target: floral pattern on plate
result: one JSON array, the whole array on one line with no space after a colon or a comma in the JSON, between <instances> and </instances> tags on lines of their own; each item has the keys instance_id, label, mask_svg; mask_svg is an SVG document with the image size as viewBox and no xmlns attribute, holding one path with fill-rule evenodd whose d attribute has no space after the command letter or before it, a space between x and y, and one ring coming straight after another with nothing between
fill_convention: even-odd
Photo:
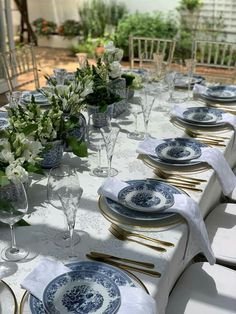
<instances>
[{"instance_id":1,"label":"floral pattern on plate","mask_svg":"<svg viewBox=\"0 0 236 314\"><path fill-rule=\"evenodd\" d=\"M219 109L214 108L202 107L193 107L186 109L183 113L183 119L194 123L209 124L216 124L216 122L221 122L222 120L222 115L223 111Z\"/></svg>"}]
</instances>

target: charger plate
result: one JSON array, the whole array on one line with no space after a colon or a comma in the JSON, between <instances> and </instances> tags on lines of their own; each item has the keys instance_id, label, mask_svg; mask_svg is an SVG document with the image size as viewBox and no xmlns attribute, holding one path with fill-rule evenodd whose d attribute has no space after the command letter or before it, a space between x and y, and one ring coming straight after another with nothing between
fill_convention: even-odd
<instances>
[{"instance_id":1,"label":"charger plate","mask_svg":"<svg viewBox=\"0 0 236 314\"><path fill-rule=\"evenodd\" d=\"M81 261L79 262L73 262L66 265L73 270L86 270L93 269L104 274L109 276L118 286L134 286L143 288L149 295L148 290L144 284L139 278L128 271L113 266L105 263L93 261ZM43 303L26 291L23 296L20 303L20 314L46 314L46 313L43 307Z\"/></svg>"},{"instance_id":2,"label":"charger plate","mask_svg":"<svg viewBox=\"0 0 236 314\"><path fill-rule=\"evenodd\" d=\"M17 314L17 303L15 295L13 291L7 283L2 280L0 280L0 313L5 314Z\"/></svg>"}]
</instances>

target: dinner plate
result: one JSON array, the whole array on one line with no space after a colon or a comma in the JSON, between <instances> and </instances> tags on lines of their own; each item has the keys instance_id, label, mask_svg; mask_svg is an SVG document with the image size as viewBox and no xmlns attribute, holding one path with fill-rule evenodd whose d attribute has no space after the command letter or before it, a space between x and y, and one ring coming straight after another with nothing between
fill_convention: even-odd
<instances>
[{"instance_id":1,"label":"dinner plate","mask_svg":"<svg viewBox=\"0 0 236 314\"><path fill-rule=\"evenodd\" d=\"M183 117L182 119L188 122L200 124L206 124L204 125L212 124L216 125L216 122L222 122L222 115L223 111L219 109L215 108L203 107L193 107L186 109L183 113Z\"/></svg>"},{"instance_id":2,"label":"dinner plate","mask_svg":"<svg viewBox=\"0 0 236 314\"><path fill-rule=\"evenodd\" d=\"M208 94L207 91L205 91L201 93L200 92L199 97L202 98L204 100L216 103L216 102L218 103L222 103L229 105L235 105L236 101L236 97L230 98L226 98L214 97Z\"/></svg>"},{"instance_id":3,"label":"dinner plate","mask_svg":"<svg viewBox=\"0 0 236 314\"><path fill-rule=\"evenodd\" d=\"M5 314L16 314L17 312L17 304L15 296L11 288L2 280L0 280L0 313Z\"/></svg>"},{"instance_id":4,"label":"dinner plate","mask_svg":"<svg viewBox=\"0 0 236 314\"><path fill-rule=\"evenodd\" d=\"M112 279L114 283L118 286L128 286L132 287L139 286L139 284L137 284L136 280L131 279L127 273L120 269L104 263L93 261L81 261L79 262L75 262L65 265L68 267L72 270L75 271L95 271L97 272L105 275ZM30 295L29 298L29 305L31 312L31 314L46 314L45 309L44 311L43 303L32 295Z\"/></svg>"},{"instance_id":5,"label":"dinner plate","mask_svg":"<svg viewBox=\"0 0 236 314\"><path fill-rule=\"evenodd\" d=\"M209 87L206 91L207 94L212 97L220 99L236 99L236 86L225 85L221 85L219 86L215 86Z\"/></svg>"},{"instance_id":6,"label":"dinner plate","mask_svg":"<svg viewBox=\"0 0 236 314\"><path fill-rule=\"evenodd\" d=\"M24 92L22 96L22 102L25 103L30 103L32 101L32 97L34 97L36 103L40 104L44 104L48 103L48 99L41 93L37 90L36 91Z\"/></svg>"},{"instance_id":7,"label":"dinner plate","mask_svg":"<svg viewBox=\"0 0 236 314\"><path fill-rule=\"evenodd\" d=\"M0 130L2 130L6 129L9 125L9 123L8 118L0 117Z\"/></svg>"},{"instance_id":8,"label":"dinner plate","mask_svg":"<svg viewBox=\"0 0 236 314\"><path fill-rule=\"evenodd\" d=\"M185 163L195 159L201 156L201 148L197 142L193 140L185 138L178 138L170 140L169 140L158 145L155 150L158 157L162 160L169 162Z\"/></svg>"},{"instance_id":9,"label":"dinner plate","mask_svg":"<svg viewBox=\"0 0 236 314\"><path fill-rule=\"evenodd\" d=\"M53 314L63 313L64 314L106 314L113 314L117 312L120 306L121 302L120 292L118 286L107 276L92 270L88 271L82 270L84 271L72 271L61 275L52 280L45 289L43 295L43 303L45 308L48 313Z\"/></svg>"},{"instance_id":10,"label":"dinner plate","mask_svg":"<svg viewBox=\"0 0 236 314\"><path fill-rule=\"evenodd\" d=\"M168 190L161 182L146 181L135 184L132 184L120 190L118 194L118 199L119 203L121 203L125 206L131 209L136 211L147 212L156 212L161 211L168 208L174 204L174 198L172 194Z\"/></svg>"},{"instance_id":11,"label":"dinner plate","mask_svg":"<svg viewBox=\"0 0 236 314\"><path fill-rule=\"evenodd\" d=\"M191 127L196 127L194 128L198 127L199 129L202 128L204 129L209 128L217 128L225 126L227 123L223 121L219 120L218 119L215 123L211 123L207 124L201 123L191 122L179 117L175 117L176 121L182 124L184 124Z\"/></svg>"},{"instance_id":12,"label":"dinner plate","mask_svg":"<svg viewBox=\"0 0 236 314\"><path fill-rule=\"evenodd\" d=\"M177 214L173 213L155 212L147 212L135 211L109 198L105 198L105 206L106 204L105 213L106 215L113 217L123 223L127 222L127 223L139 225L146 225L151 223L151 225L163 224L170 218L176 218ZM170 195L184 193L175 187L168 184L155 179L148 179L148 181L158 185L163 184ZM132 185L138 185L141 183L145 183L147 180L130 180L126 182Z\"/></svg>"}]
</instances>

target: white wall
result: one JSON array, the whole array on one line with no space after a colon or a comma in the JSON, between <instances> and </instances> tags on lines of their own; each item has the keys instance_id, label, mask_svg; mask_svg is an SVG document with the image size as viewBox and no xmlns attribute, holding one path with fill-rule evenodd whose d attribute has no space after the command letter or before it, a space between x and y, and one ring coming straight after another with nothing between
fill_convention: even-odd
<instances>
[{"instance_id":1,"label":"white wall","mask_svg":"<svg viewBox=\"0 0 236 314\"><path fill-rule=\"evenodd\" d=\"M164 13L168 13L168 11L174 11L178 5L180 1L181 0L127 0L125 1L119 0L117 1L125 3L130 12L132 13L136 11L143 12L148 12L150 13L154 11L161 11Z\"/></svg>"}]
</instances>

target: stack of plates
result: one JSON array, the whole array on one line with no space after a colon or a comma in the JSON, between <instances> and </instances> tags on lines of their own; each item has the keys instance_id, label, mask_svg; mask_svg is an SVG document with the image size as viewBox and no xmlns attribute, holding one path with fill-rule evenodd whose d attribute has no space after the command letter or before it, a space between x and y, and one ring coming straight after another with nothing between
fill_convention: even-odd
<instances>
[{"instance_id":1,"label":"stack of plates","mask_svg":"<svg viewBox=\"0 0 236 314\"><path fill-rule=\"evenodd\" d=\"M22 98L21 99L21 103L23 104L27 104L31 102L32 100L33 97L35 102L36 103L40 105L40 106L44 106L48 105L48 99L39 91L41 90L34 90L36 91L23 92Z\"/></svg>"},{"instance_id":2,"label":"stack of plates","mask_svg":"<svg viewBox=\"0 0 236 314\"><path fill-rule=\"evenodd\" d=\"M186 75L178 75L176 79L175 77L175 83L174 81L175 87L180 88L188 88L189 81L189 77ZM191 79L190 86L192 89L194 85L195 84L201 84L205 79L204 77L197 75L193 75Z\"/></svg>"},{"instance_id":3,"label":"stack of plates","mask_svg":"<svg viewBox=\"0 0 236 314\"><path fill-rule=\"evenodd\" d=\"M2 130L6 129L9 125L8 119L8 115L7 112L0 112L0 130Z\"/></svg>"},{"instance_id":4,"label":"stack of plates","mask_svg":"<svg viewBox=\"0 0 236 314\"><path fill-rule=\"evenodd\" d=\"M220 102L230 104L235 104L236 102L236 86L232 85L218 85L220 86L215 86L207 88L205 92L203 92L200 96L204 99L214 102Z\"/></svg>"},{"instance_id":5,"label":"stack of plates","mask_svg":"<svg viewBox=\"0 0 236 314\"><path fill-rule=\"evenodd\" d=\"M119 191L118 198L118 202L112 200L112 199L101 196L100 201L100 208L104 216L110 221L123 224L144 227L152 227L157 228L176 223L180 220L179 215L172 213L165 213L164 210L174 205L174 194L180 194L184 192L164 182L154 179L148 179L146 180L136 180L126 181L131 185Z\"/></svg>"},{"instance_id":6,"label":"stack of plates","mask_svg":"<svg viewBox=\"0 0 236 314\"><path fill-rule=\"evenodd\" d=\"M223 121L223 116L221 115L225 112L223 110L215 108L203 107L193 107L186 109L183 113L181 119L180 117L176 118L178 121L186 125L188 125L192 127L208 128L221 127L223 126L227 123Z\"/></svg>"},{"instance_id":7,"label":"stack of plates","mask_svg":"<svg viewBox=\"0 0 236 314\"><path fill-rule=\"evenodd\" d=\"M117 312L120 306L121 301L119 287L124 286L129 286L131 287L140 286L135 279L131 278L125 271L107 264L99 262L82 261L80 262L75 262L67 265L72 271L57 277L49 283L44 292L43 298L43 302L31 295L29 297L29 307L32 314L61 313L65 314L74 313L83 314L86 313L95 313L113 314ZM74 312L73 309L77 310Z\"/></svg>"}]
</instances>

